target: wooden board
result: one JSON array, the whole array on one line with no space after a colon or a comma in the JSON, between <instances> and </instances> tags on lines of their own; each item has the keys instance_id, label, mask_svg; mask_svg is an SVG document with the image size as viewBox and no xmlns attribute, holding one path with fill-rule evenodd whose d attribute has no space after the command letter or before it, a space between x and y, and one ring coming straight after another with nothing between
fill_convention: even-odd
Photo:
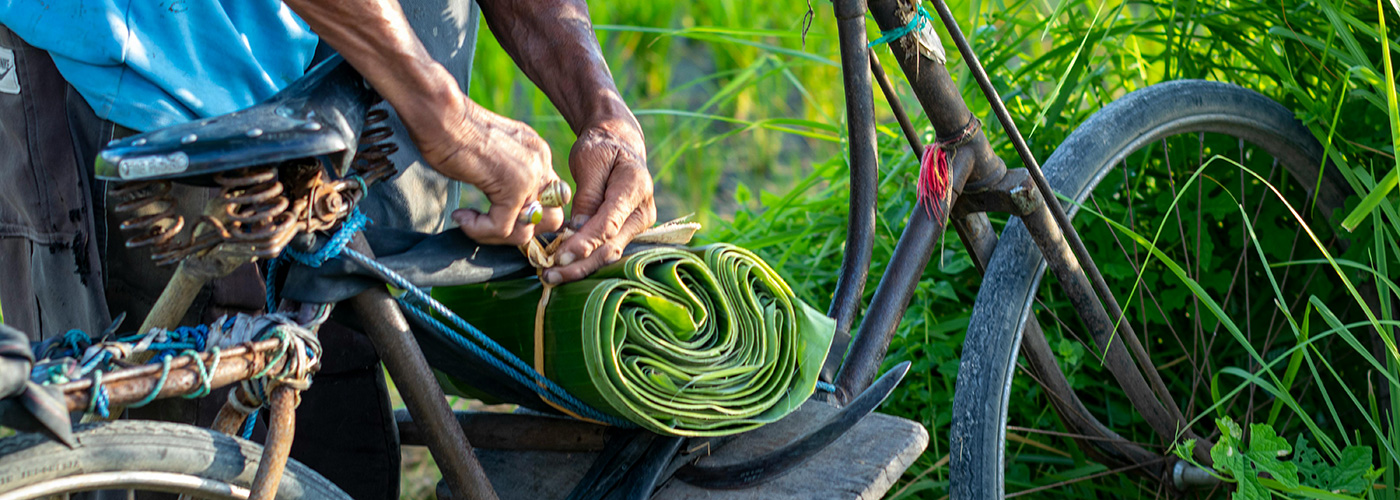
<instances>
[{"instance_id":1,"label":"wooden board","mask_svg":"<svg viewBox=\"0 0 1400 500\"><path fill-rule=\"evenodd\" d=\"M654 498L662 500L729 499L879 499L923 451L928 443L928 432L916 422L878 413L866 417L843 436L800 467L773 481L745 490L705 490L674 480L662 486ZM483 450L476 451L501 500L541 500L564 499L586 472L597 453ZM794 414L778 422L744 434L701 461L708 465L721 465L744 460L776 448L816 427L835 411L834 406L810 400Z\"/></svg>"}]
</instances>

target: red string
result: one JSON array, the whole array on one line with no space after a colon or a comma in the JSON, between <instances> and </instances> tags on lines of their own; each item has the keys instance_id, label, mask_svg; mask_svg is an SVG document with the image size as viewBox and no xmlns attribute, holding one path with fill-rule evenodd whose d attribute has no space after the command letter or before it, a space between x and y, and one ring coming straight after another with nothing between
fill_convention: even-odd
<instances>
[{"instance_id":1,"label":"red string","mask_svg":"<svg viewBox=\"0 0 1400 500\"><path fill-rule=\"evenodd\" d=\"M921 203L932 220L941 221L946 215L946 207L949 191L949 168L946 150L941 143L936 143L926 148L922 158L920 173L917 184L917 199Z\"/></svg>"}]
</instances>

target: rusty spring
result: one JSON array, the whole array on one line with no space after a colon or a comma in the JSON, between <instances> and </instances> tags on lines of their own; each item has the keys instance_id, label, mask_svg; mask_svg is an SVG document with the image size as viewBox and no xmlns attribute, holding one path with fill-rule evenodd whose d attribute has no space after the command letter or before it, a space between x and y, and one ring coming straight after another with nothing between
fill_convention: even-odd
<instances>
[{"instance_id":1,"label":"rusty spring","mask_svg":"<svg viewBox=\"0 0 1400 500\"><path fill-rule=\"evenodd\" d=\"M113 198L126 200L116 205L113 209L117 214L135 214L120 224L121 231L134 232L126 241L126 248L157 247L157 252L171 243L184 227L184 218L175 212L175 200L170 194L174 184L167 180L158 180L114 184L110 190L110 194Z\"/></svg>"},{"instance_id":2,"label":"rusty spring","mask_svg":"<svg viewBox=\"0 0 1400 500\"><path fill-rule=\"evenodd\" d=\"M386 178L391 177L396 173L396 168L389 156L398 150L398 145L389 140L393 134L392 128L383 122L388 119L388 112L383 109L373 109L367 115L365 121L365 128L360 139L361 146L352 164L355 171L369 185Z\"/></svg>"},{"instance_id":3,"label":"rusty spring","mask_svg":"<svg viewBox=\"0 0 1400 500\"><path fill-rule=\"evenodd\" d=\"M224 204L224 218L229 222L225 239L230 242L246 246L252 256L265 259L276 257L297 233L297 215L287 210L291 203L283 194L284 190L282 183L278 181L278 169L273 166L258 166L216 174L215 180L223 189L220 196Z\"/></svg>"},{"instance_id":4,"label":"rusty spring","mask_svg":"<svg viewBox=\"0 0 1400 500\"><path fill-rule=\"evenodd\" d=\"M187 238L180 238L184 225L184 217L176 213L176 201L170 194L174 184L167 180L114 184L110 192L114 198L128 198L113 208L117 214L135 214L120 224L123 231L133 232L126 241L127 248L152 247L152 259L162 266L176 263L188 256L226 242L234 243L250 255L261 258L277 256L296 233L297 217L286 209L291 205L283 193L276 166L259 166L216 174L214 179L222 188L219 197L223 213L202 215Z\"/></svg>"}]
</instances>

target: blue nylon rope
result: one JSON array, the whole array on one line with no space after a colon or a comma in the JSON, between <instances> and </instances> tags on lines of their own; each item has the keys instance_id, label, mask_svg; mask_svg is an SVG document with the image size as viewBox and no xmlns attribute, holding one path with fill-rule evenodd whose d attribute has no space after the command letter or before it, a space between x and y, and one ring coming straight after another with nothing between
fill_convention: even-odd
<instances>
[{"instance_id":1,"label":"blue nylon rope","mask_svg":"<svg viewBox=\"0 0 1400 500\"><path fill-rule=\"evenodd\" d=\"M255 425L260 409L261 408L255 408L246 418L241 431L241 437L246 440L251 440Z\"/></svg>"},{"instance_id":2,"label":"blue nylon rope","mask_svg":"<svg viewBox=\"0 0 1400 500\"><path fill-rule=\"evenodd\" d=\"M456 331L439 321L431 315L400 298L399 304L412 315L422 320L438 332L443 333L456 344L470 351L475 355L486 360L489 365L549 400L583 417L621 428L636 428L636 424L624 419L603 413L581 401L531 367L510 365L524 365L523 361L509 352L500 357L492 355L488 350L492 347L504 350L492 340L454 315L448 317L455 318L471 330L461 329L474 336L479 335L489 346L487 350L460 335ZM543 384L545 388L540 388L538 384Z\"/></svg>"},{"instance_id":3,"label":"blue nylon rope","mask_svg":"<svg viewBox=\"0 0 1400 500\"><path fill-rule=\"evenodd\" d=\"M91 392L93 397L89 405L89 409L95 411L100 416L105 419L110 417L109 400L108 392L101 382L103 372L100 370L96 370L93 375L93 380Z\"/></svg>"},{"instance_id":4,"label":"blue nylon rope","mask_svg":"<svg viewBox=\"0 0 1400 500\"><path fill-rule=\"evenodd\" d=\"M305 253L289 248L284 249L281 256L269 261L266 283L266 311L270 313L276 310L275 276L280 264L283 259L290 259L312 268L318 268L326 262L339 256L344 248L352 240L355 233L361 231L366 225L372 221L355 207L336 233L314 253Z\"/></svg>"},{"instance_id":5,"label":"blue nylon rope","mask_svg":"<svg viewBox=\"0 0 1400 500\"><path fill-rule=\"evenodd\" d=\"M509 351L504 348L407 280L390 269L351 249L346 248L342 251L358 263L375 270L397 287L404 289L406 295L447 319L456 329L455 331L401 298L400 302L408 311L448 336L454 342L479 355L494 367L543 396L584 417L619 427L636 427L633 423L604 413L579 400ZM461 336L457 332L466 333L470 340Z\"/></svg>"},{"instance_id":6,"label":"blue nylon rope","mask_svg":"<svg viewBox=\"0 0 1400 500\"><path fill-rule=\"evenodd\" d=\"M834 393L836 388L833 384L826 382L818 381L816 384L816 390L823 392L830 393Z\"/></svg>"},{"instance_id":7,"label":"blue nylon rope","mask_svg":"<svg viewBox=\"0 0 1400 500\"><path fill-rule=\"evenodd\" d=\"M932 22L931 15L920 5L909 23L904 26L888 31L881 31L881 36L868 44L868 47L874 47L878 45L885 44L905 36L918 29L926 22Z\"/></svg>"}]
</instances>

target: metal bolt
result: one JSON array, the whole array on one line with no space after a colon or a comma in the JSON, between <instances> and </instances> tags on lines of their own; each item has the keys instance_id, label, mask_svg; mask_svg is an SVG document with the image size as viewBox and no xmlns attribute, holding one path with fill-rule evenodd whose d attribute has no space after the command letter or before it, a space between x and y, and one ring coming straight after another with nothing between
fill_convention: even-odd
<instances>
[{"instance_id":1,"label":"metal bolt","mask_svg":"<svg viewBox=\"0 0 1400 500\"><path fill-rule=\"evenodd\" d=\"M317 131L322 128L321 124L317 122L308 122L302 126L303 130L310 131Z\"/></svg>"},{"instance_id":2,"label":"metal bolt","mask_svg":"<svg viewBox=\"0 0 1400 500\"><path fill-rule=\"evenodd\" d=\"M246 132L246 136L250 138L256 138L261 136L265 132L261 129L257 128L253 128Z\"/></svg>"},{"instance_id":3,"label":"metal bolt","mask_svg":"<svg viewBox=\"0 0 1400 500\"><path fill-rule=\"evenodd\" d=\"M186 145L194 143L198 140L198 136L195 134L190 134L185 136L181 138L181 143Z\"/></svg>"}]
</instances>

